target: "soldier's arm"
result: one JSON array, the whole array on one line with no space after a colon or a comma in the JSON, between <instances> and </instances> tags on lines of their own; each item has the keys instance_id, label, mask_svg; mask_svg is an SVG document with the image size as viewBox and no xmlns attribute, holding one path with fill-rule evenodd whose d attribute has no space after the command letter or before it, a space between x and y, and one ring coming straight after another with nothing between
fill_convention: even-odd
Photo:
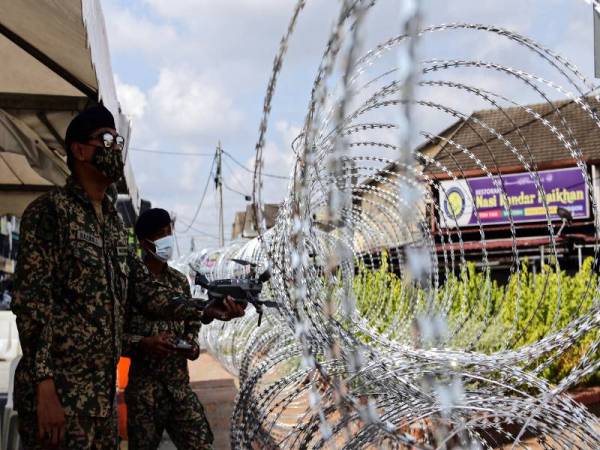
<instances>
[{"instance_id":1,"label":"soldier's arm","mask_svg":"<svg viewBox=\"0 0 600 450\"><path fill-rule=\"evenodd\" d=\"M14 297L10 307L17 317L17 324L24 355L31 363L32 379L39 381L53 377L51 354L51 346L53 335L53 327L52 316L57 248L58 242L58 225L55 211L50 201L45 197L36 201L28 207L23 216L20 229L20 246L16 269L14 287Z\"/></svg>"},{"instance_id":2,"label":"soldier's arm","mask_svg":"<svg viewBox=\"0 0 600 450\"><path fill-rule=\"evenodd\" d=\"M135 353L138 348L139 341L141 340L142 336L136 334L132 328L132 319L133 313L131 304L128 304L126 310L125 316L124 329L122 341L122 356L130 357L134 356Z\"/></svg>"},{"instance_id":3,"label":"soldier's arm","mask_svg":"<svg viewBox=\"0 0 600 450\"><path fill-rule=\"evenodd\" d=\"M149 274L148 270L140 259L131 253L129 260L130 276L129 283L128 302L130 302L129 307L136 307L141 313L150 318L164 320L200 320L203 316L203 304L195 301L189 297L182 296L181 293L164 284L157 281Z\"/></svg>"},{"instance_id":4,"label":"soldier's arm","mask_svg":"<svg viewBox=\"0 0 600 450\"><path fill-rule=\"evenodd\" d=\"M189 342L194 343L199 349L198 337L202 322L198 320L186 320L185 323L184 339L185 339ZM186 278L182 278L182 285L181 290L191 299L192 295L189 283Z\"/></svg>"},{"instance_id":5,"label":"soldier's arm","mask_svg":"<svg viewBox=\"0 0 600 450\"><path fill-rule=\"evenodd\" d=\"M128 357L133 357L138 349L139 342L144 337L131 334L124 333L122 341L122 347L121 356Z\"/></svg>"}]
</instances>

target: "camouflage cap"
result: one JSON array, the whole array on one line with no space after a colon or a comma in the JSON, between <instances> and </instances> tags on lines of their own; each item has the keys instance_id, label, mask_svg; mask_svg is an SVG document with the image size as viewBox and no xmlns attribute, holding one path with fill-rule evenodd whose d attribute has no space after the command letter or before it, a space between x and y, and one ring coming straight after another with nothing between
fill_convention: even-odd
<instances>
[{"instance_id":1,"label":"camouflage cap","mask_svg":"<svg viewBox=\"0 0 600 450\"><path fill-rule=\"evenodd\" d=\"M94 131L101 128L115 128L115 122L112 113L105 107L101 104L80 112L70 123L67 129L65 137L65 150L69 154L72 142L85 142Z\"/></svg>"},{"instance_id":2,"label":"camouflage cap","mask_svg":"<svg viewBox=\"0 0 600 450\"><path fill-rule=\"evenodd\" d=\"M135 226L135 233L138 239L144 239L154 234L166 226L171 224L171 219L169 214L166 210L159 208L152 208L143 212L138 219Z\"/></svg>"}]
</instances>

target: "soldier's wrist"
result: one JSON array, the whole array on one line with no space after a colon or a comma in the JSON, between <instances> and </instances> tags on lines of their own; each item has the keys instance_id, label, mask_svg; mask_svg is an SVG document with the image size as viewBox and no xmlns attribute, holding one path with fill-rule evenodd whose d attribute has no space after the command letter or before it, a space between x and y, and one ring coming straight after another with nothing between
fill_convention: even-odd
<instances>
[{"instance_id":1,"label":"soldier's wrist","mask_svg":"<svg viewBox=\"0 0 600 450\"><path fill-rule=\"evenodd\" d=\"M49 368L45 367L46 368L37 368L37 370L35 370L33 374L33 378L37 384L39 384L46 380L51 379L53 380L53 374L51 370Z\"/></svg>"},{"instance_id":2,"label":"soldier's wrist","mask_svg":"<svg viewBox=\"0 0 600 450\"><path fill-rule=\"evenodd\" d=\"M55 391L55 388L54 379L50 377L42 380L39 380L36 386L36 392L39 396L40 392L50 392Z\"/></svg>"},{"instance_id":3,"label":"soldier's wrist","mask_svg":"<svg viewBox=\"0 0 600 450\"><path fill-rule=\"evenodd\" d=\"M211 323L213 320L214 319L208 312L202 311L202 314L200 318L198 319L200 320L202 324L206 325Z\"/></svg>"},{"instance_id":4,"label":"soldier's wrist","mask_svg":"<svg viewBox=\"0 0 600 450\"><path fill-rule=\"evenodd\" d=\"M138 335L130 335L129 337L129 341L133 347L138 347L140 343L144 338L144 336Z\"/></svg>"}]
</instances>

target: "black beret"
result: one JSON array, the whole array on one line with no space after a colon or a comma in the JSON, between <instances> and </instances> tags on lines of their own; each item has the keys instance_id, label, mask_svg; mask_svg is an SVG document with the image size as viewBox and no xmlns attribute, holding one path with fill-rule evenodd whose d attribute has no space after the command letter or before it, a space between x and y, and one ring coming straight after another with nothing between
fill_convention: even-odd
<instances>
[{"instance_id":1,"label":"black beret","mask_svg":"<svg viewBox=\"0 0 600 450\"><path fill-rule=\"evenodd\" d=\"M95 130L102 128L115 128L115 122L112 113L105 107L101 104L87 109L79 113L70 123L67 129L65 137L65 149L69 154L71 145L73 142L85 142Z\"/></svg>"},{"instance_id":2,"label":"black beret","mask_svg":"<svg viewBox=\"0 0 600 450\"><path fill-rule=\"evenodd\" d=\"M135 226L135 233L138 239L144 239L154 234L166 226L171 224L171 219L169 214L166 210L159 208L153 208L147 210L140 215Z\"/></svg>"}]
</instances>

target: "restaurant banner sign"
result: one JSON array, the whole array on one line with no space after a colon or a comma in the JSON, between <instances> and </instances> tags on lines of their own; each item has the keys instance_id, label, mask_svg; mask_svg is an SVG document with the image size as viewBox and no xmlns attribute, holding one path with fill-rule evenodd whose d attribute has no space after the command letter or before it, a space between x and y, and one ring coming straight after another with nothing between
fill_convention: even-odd
<instances>
[{"instance_id":1,"label":"restaurant banner sign","mask_svg":"<svg viewBox=\"0 0 600 450\"><path fill-rule=\"evenodd\" d=\"M440 221L443 228L467 227L496 224L509 224L511 215L514 223L547 221L547 213L544 207L543 198L536 187L534 175L528 172L501 176L473 178L458 180L441 181L439 192L441 214ZM590 218L588 187L580 168L575 168L542 171L538 172L540 183L544 193L551 220L559 220L556 208L561 207L569 211L575 220Z\"/></svg>"}]
</instances>

